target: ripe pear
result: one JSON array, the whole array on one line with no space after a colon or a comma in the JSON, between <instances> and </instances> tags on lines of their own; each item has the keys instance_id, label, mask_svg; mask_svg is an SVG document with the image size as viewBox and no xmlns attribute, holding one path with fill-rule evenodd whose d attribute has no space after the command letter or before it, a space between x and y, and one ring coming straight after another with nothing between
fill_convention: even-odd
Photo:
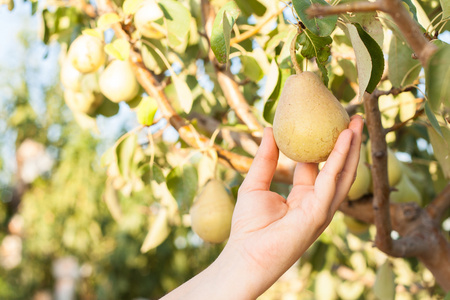
<instances>
[{"instance_id":1,"label":"ripe pear","mask_svg":"<svg viewBox=\"0 0 450 300\"><path fill-rule=\"evenodd\" d=\"M83 75L83 74L76 69L68 59L62 63L61 67L60 76L61 82L64 87L64 88L69 89L73 91L79 91L81 88L81 79Z\"/></svg>"},{"instance_id":2,"label":"ripe pear","mask_svg":"<svg viewBox=\"0 0 450 300\"><path fill-rule=\"evenodd\" d=\"M191 220L191 224L193 231L205 241L213 243L220 243L226 240L229 236L231 229L231 223L234 207L233 198L227 191L224 185L219 181L214 179L209 181L208 181L192 206L190 210Z\"/></svg>"},{"instance_id":3,"label":"ripe pear","mask_svg":"<svg viewBox=\"0 0 450 300\"><path fill-rule=\"evenodd\" d=\"M404 175L405 176L402 176L400 181L396 187L397 191L392 191L390 195L390 201L393 203L400 203L415 202L420 205L422 204L422 198L418 190L413 184L410 180L408 176Z\"/></svg>"},{"instance_id":4,"label":"ripe pear","mask_svg":"<svg viewBox=\"0 0 450 300\"><path fill-rule=\"evenodd\" d=\"M104 96L113 102L118 103L122 101L129 101L133 99L138 95L139 89L139 84L134 73L130 64L128 61L114 60L107 66L101 75L99 81L100 89Z\"/></svg>"},{"instance_id":5,"label":"ripe pear","mask_svg":"<svg viewBox=\"0 0 450 300\"><path fill-rule=\"evenodd\" d=\"M395 186L400 180L402 176L402 170L401 163L396 157L394 152L389 148L387 149L388 155L388 161L387 165L388 169L388 175L389 185L391 186ZM371 143L370 140L367 144L368 160L369 164L373 163L371 152Z\"/></svg>"},{"instance_id":6,"label":"ripe pear","mask_svg":"<svg viewBox=\"0 0 450 300\"><path fill-rule=\"evenodd\" d=\"M64 99L67 105L72 111L85 114L91 114L100 106L103 101L103 95L91 91L77 92L73 91L67 88L64 92Z\"/></svg>"},{"instance_id":7,"label":"ripe pear","mask_svg":"<svg viewBox=\"0 0 450 300\"><path fill-rule=\"evenodd\" d=\"M154 39L159 39L164 37L163 29L162 24L164 14L158 5L155 0L148 0L143 2L143 3L136 13L134 17L134 23L137 29L143 36Z\"/></svg>"},{"instance_id":8,"label":"ripe pear","mask_svg":"<svg viewBox=\"0 0 450 300\"><path fill-rule=\"evenodd\" d=\"M340 133L349 126L349 117L346 111L335 97L325 86L317 75L311 72L302 72L302 73L288 77L282 90L275 114L273 125L273 131L276 142L280 151L293 160L300 162L318 163L326 160L333 149L336 141Z\"/></svg>"},{"instance_id":9,"label":"ripe pear","mask_svg":"<svg viewBox=\"0 0 450 300\"><path fill-rule=\"evenodd\" d=\"M88 73L96 71L100 66L104 64L106 57L104 49L104 44L102 40L94 36L89 35L85 34L78 37L72 43L68 52L68 57L74 68L76 68L79 72L84 73Z\"/></svg>"}]
</instances>

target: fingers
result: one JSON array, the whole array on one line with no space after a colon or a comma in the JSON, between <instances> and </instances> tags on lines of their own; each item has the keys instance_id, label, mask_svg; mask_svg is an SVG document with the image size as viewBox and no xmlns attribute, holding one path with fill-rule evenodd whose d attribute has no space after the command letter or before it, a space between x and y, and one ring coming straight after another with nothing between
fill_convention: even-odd
<instances>
[{"instance_id":1,"label":"fingers","mask_svg":"<svg viewBox=\"0 0 450 300\"><path fill-rule=\"evenodd\" d=\"M336 189L334 200L332 206L333 211L337 210L337 209L340 204L345 198L353 183L360 156L360 151L362 135L363 125L363 119L359 116L354 116L348 128L353 131L353 136L348 156L343 169L340 176Z\"/></svg>"},{"instance_id":2,"label":"fingers","mask_svg":"<svg viewBox=\"0 0 450 300\"><path fill-rule=\"evenodd\" d=\"M270 185L277 166L279 152L274 139L272 128L265 128L263 138L259 148L248 173L240 188L240 192L246 192L256 190L269 190Z\"/></svg>"},{"instance_id":3,"label":"fingers","mask_svg":"<svg viewBox=\"0 0 450 300\"><path fill-rule=\"evenodd\" d=\"M318 164L314 163L297 163L294 174L293 183L294 186L299 185L309 185L313 186L315 182L318 172Z\"/></svg>"},{"instance_id":4,"label":"fingers","mask_svg":"<svg viewBox=\"0 0 450 300\"><path fill-rule=\"evenodd\" d=\"M353 135L353 131L351 129L347 129L341 132L333 150L330 155L324 167L319 174L316 181L315 187L315 191L316 195L320 200L330 204L334 197L336 189L336 185L338 180L338 176L342 170L346 161L349 152L352 139Z\"/></svg>"}]
</instances>

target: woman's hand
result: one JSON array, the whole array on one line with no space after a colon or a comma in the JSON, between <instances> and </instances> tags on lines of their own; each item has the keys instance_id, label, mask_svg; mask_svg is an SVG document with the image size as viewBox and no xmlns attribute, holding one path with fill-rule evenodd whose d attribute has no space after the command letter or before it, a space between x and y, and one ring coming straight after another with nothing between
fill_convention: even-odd
<instances>
[{"instance_id":1,"label":"woman's hand","mask_svg":"<svg viewBox=\"0 0 450 300\"><path fill-rule=\"evenodd\" d=\"M272 179L276 169L279 152L274 140L271 128L266 128L262 142L248 174L240 188L234 213L229 241L217 260L207 269L167 296L168 299L255 299L273 284L289 267L293 265L326 228L340 204L345 198L354 180L359 159L363 121L361 117L354 115L348 128L341 133L323 169L319 173L317 164L298 163L295 170L292 189L287 199L269 190Z\"/></svg>"}]
</instances>

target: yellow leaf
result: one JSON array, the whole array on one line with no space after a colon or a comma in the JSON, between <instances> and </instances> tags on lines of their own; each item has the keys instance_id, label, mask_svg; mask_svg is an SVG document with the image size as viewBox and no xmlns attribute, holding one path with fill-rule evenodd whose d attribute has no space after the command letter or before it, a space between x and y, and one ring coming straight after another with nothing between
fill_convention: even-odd
<instances>
[{"instance_id":1,"label":"yellow leaf","mask_svg":"<svg viewBox=\"0 0 450 300\"><path fill-rule=\"evenodd\" d=\"M100 28L107 28L111 25L113 24L121 21L121 18L115 13L107 13L103 15L98 19L97 26Z\"/></svg>"}]
</instances>

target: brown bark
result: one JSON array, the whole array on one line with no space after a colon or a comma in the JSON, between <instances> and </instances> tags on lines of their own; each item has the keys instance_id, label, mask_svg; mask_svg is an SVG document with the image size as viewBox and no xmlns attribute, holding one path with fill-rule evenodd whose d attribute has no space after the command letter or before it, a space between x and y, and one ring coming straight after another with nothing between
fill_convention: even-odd
<instances>
[{"instance_id":1,"label":"brown bark","mask_svg":"<svg viewBox=\"0 0 450 300\"><path fill-rule=\"evenodd\" d=\"M403 2L399 0L380 0L373 2L368 2L364 1L338 5L334 6L330 6L312 5L307 11L310 16L320 16L331 15L350 12L382 11L389 14L400 30L406 40L423 66L425 67L429 58L437 50L437 46L429 42L422 33L420 28L416 22L411 18L410 14L403 5Z\"/></svg>"}]
</instances>

